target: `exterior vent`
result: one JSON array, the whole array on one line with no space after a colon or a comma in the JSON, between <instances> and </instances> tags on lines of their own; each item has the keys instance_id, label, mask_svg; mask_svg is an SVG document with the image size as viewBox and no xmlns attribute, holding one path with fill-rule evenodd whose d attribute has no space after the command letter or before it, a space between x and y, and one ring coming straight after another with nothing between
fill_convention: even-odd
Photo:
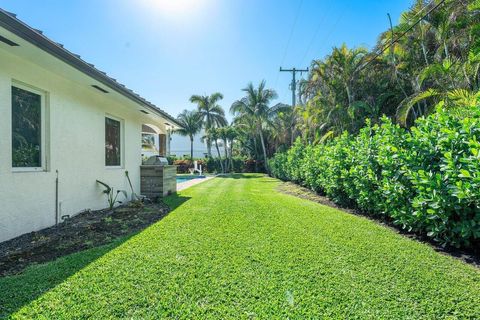
<instances>
[{"instance_id":1,"label":"exterior vent","mask_svg":"<svg viewBox=\"0 0 480 320\"><path fill-rule=\"evenodd\" d=\"M19 46L18 44L4 37L0 36L0 41L7 44L7 45L12 46Z\"/></svg>"},{"instance_id":2,"label":"exterior vent","mask_svg":"<svg viewBox=\"0 0 480 320\"><path fill-rule=\"evenodd\" d=\"M92 85L92 87L104 93L108 93L108 91L96 85Z\"/></svg>"},{"instance_id":3,"label":"exterior vent","mask_svg":"<svg viewBox=\"0 0 480 320\"><path fill-rule=\"evenodd\" d=\"M150 113L144 110L141 110L139 111L145 114L149 114Z\"/></svg>"}]
</instances>

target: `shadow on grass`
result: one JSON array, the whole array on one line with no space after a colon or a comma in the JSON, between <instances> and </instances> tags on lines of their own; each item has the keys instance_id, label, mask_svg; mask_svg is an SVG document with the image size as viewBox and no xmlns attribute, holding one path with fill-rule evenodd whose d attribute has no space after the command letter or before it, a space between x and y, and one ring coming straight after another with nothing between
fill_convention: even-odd
<instances>
[{"instance_id":1,"label":"shadow on grass","mask_svg":"<svg viewBox=\"0 0 480 320\"><path fill-rule=\"evenodd\" d=\"M130 235L115 239L111 243L64 256L52 261L28 267L22 273L10 276L0 277L0 319L8 318L23 307L34 301L39 297L63 282L104 255L118 247L134 236L139 234L152 225L161 222L168 214L150 225L139 231L131 233ZM176 194L164 198L164 202L170 207L172 211L177 208L190 199L189 197L183 197Z\"/></svg>"},{"instance_id":2,"label":"shadow on grass","mask_svg":"<svg viewBox=\"0 0 480 320\"><path fill-rule=\"evenodd\" d=\"M12 276L7 276L0 279L0 318L8 318L25 305L33 301L85 267L128 240L131 236L118 239L107 245L90 249L65 256L54 261L43 264L30 266L20 274Z\"/></svg>"},{"instance_id":3,"label":"shadow on grass","mask_svg":"<svg viewBox=\"0 0 480 320\"><path fill-rule=\"evenodd\" d=\"M182 196L181 197L178 193L174 193L174 194L168 196L163 199L164 203L168 205L172 211L179 207L186 202L191 199L190 197Z\"/></svg>"}]
</instances>

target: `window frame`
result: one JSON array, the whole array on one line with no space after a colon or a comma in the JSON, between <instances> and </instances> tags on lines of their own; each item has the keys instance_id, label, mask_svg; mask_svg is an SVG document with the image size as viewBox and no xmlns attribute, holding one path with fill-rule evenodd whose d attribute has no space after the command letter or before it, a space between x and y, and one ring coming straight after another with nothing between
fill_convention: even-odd
<instances>
[{"instance_id":1,"label":"window frame","mask_svg":"<svg viewBox=\"0 0 480 320\"><path fill-rule=\"evenodd\" d=\"M104 141L103 145L104 155L104 165L106 169L123 169L125 168L124 151L125 148L124 143L124 120L110 114L105 114L104 119L103 117L104 129ZM105 121L107 118L116 121L120 123L120 165L107 165L106 160L106 125Z\"/></svg>"},{"instance_id":2,"label":"window frame","mask_svg":"<svg viewBox=\"0 0 480 320\"><path fill-rule=\"evenodd\" d=\"M49 123L47 118L49 114L48 111L48 93L44 90L38 88L22 82L13 80L10 86L10 108L11 112L10 123L10 135L13 135L13 100L12 91L13 87L36 94L40 96L40 125L41 127L40 132L41 136L40 147L40 167L13 167L13 144L10 138L11 151L10 154L10 164L12 172L47 172L48 168L49 154L47 138L48 128Z\"/></svg>"}]
</instances>

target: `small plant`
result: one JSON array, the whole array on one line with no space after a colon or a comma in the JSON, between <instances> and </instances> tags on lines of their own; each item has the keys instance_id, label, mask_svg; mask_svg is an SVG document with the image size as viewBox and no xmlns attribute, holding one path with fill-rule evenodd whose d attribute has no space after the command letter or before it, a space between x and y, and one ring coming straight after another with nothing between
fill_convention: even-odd
<instances>
[{"instance_id":1,"label":"small plant","mask_svg":"<svg viewBox=\"0 0 480 320\"><path fill-rule=\"evenodd\" d=\"M102 192L106 195L110 210L114 210L113 209L116 203L122 204L122 201L117 200L120 193L122 193L126 199L127 195L126 191L122 190L118 190L115 192L114 188L111 187L107 184L101 181L97 180L95 181L105 187L105 190Z\"/></svg>"}]
</instances>

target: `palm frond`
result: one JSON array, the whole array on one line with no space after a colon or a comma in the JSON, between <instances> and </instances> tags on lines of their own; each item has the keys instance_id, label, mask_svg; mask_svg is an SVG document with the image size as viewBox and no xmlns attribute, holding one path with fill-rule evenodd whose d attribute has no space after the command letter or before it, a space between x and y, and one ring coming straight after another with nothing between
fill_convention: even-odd
<instances>
[{"instance_id":1,"label":"palm frond","mask_svg":"<svg viewBox=\"0 0 480 320\"><path fill-rule=\"evenodd\" d=\"M438 96L440 94L434 89L431 88L425 91L415 94L403 100L397 109L396 116L398 122L406 127L408 116L414 105L421 101L429 98Z\"/></svg>"}]
</instances>

